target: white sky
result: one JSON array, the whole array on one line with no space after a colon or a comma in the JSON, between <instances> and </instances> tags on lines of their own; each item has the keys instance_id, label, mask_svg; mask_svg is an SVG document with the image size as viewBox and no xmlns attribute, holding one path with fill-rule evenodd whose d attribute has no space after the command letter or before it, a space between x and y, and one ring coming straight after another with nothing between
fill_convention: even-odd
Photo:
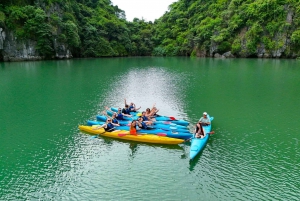
<instances>
[{"instance_id":1,"label":"white sky","mask_svg":"<svg viewBox=\"0 0 300 201\"><path fill-rule=\"evenodd\" d=\"M127 21L131 21L136 17L140 19L144 18L146 22L147 21L151 21L154 22L154 20L159 18L160 17L167 11L168 11L168 6L174 2L178 1L176 0L112 0L110 1L114 4L112 5L117 5L120 9L125 11Z\"/></svg>"}]
</instances>

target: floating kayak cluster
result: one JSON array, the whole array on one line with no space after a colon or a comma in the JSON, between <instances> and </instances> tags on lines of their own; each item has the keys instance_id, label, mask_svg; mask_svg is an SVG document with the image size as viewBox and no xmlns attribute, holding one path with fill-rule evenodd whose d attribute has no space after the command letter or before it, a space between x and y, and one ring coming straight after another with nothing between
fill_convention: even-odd
<instances>
[{"instance_id":1,"label":"floating kayak cluster","mask_svg":"<svg viewBox=\"0 0 300 201\"><path fill-rule=\"evenodd\" d=\"M173 117L161 116L155 116L151 130L147 129L143 129L137 130L137 135L133 135L129 133L131 121L139 119L140 113L138 112L131 112L131 117L124 116L124 120L118 120L120 126L115 126L115 130L110 132L106 131L101 126L106 123L107 117L104 115L97 115L96 117L97 121L92 120L88 120L86 125L80 125L79 129L94 135L95 138L100 135L108 137L141 142L161 144L177 144L182 143L188 140L191 140L191 145L190 158L193 159L204 147L208 139L209 134L206 134L204 138L201 139L195 138L194 134L190 132L188 128L189 122L182 120L178 120ZM113 112L117 112L119 110L113 107L106 111L108 116L112 116ZM207 126L203 126L206 133L209 133L211 129L211 125Z\"/></svg>"}]
</instances>

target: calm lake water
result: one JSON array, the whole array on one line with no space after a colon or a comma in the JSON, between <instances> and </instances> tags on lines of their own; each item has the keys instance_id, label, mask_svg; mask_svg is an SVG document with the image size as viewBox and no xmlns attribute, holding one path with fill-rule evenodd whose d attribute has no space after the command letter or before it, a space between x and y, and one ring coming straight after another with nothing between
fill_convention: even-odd
<instances>
[{"instance_id":1,"label":"calm lake water","mask_svg":"<svg viewBox=\"0 0 300 201\"><path fill-rule=\"evenodd\" d=\"M300 86L300 62L294 60L238 59L170 58L137 58L78 59L63 61L51 61L8 63L0 63L0 118L1 126L0 137L0 200L173 200L300 200L300 146L299 142ZM103 111L105 106L124 106L124 98L134 102L144 110L155 102L161 114L187 120L194 125L204 111L215 117L211 128L216 132L210 138L206 147L193 161L189 161L190 143L168 146L130 142L102 137L92 140L90 135L78 131L78 125L85 124L87 120L93 120Z\"/></svg>"}]
</instances>

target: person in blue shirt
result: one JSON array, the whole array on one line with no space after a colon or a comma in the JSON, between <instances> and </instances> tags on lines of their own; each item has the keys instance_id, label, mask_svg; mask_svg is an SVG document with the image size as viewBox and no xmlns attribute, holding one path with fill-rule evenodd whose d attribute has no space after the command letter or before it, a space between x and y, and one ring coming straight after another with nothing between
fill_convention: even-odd
<instances>
[{"instance_id":1,"label":"person in blue shirt","mask_svg":"<svg viewBox=\"0 0 300 201\"><path fill-rule=\"evenodd\" d=\"M126 114L127 115L131 115L130 112L131 112L129 108L129 104L128 106L126 103L125 108L122 109L122 113Z\"/></svg>"},{"instance_id":2,"label":"person in blue shirt","mask_svg":"<svg viewBox=\"0 0 300 201\"><path fill-rule=\"evenodd\" d=\"M118 112L116 113L116 117L114 117L118 120L127 120L123 117L125 116L130 117L132 117L132 115L123 113L121 108L118 108ZM106 111L107 110L113 113L113 114L116 112L114 112L108 109L110 108L106 107Z\"/></svg>"},{"instance_id":3,"label":"person in blue shirt","mask_svg":"<svg viewBox=\"0 0 300 201\"><path fill-rule=\"evenodd\" d=\"M118 124L112 123L112 119L111 118L107 118L107 119L106 123L102 125L95 128L95 129L104 128L105 131L107 132L111 132L115 130L115 126L121 126Z\"/></svg>"},{"instance_id":4,"label":"person in blue shirt","mask_svg":"<svg viewBox=\"0 0 300 201\"><path fill-rule=\"evenodd\" d=\"M152 121L156 121L155 118L153 118L146 116L146 112L144 111L143 110L141 117L143 120L143 121L150 122L151 122L152 125Z\"/></svg>"},{"instance_id":5,"label":"person in blue shirt","mask_svg":"<svg viewBox=\"0 0 300 201\"><path fill-rule=\"evenodd\" d=\"M112 119L112 123L119 124L120 126L120 124L117 118L117 114L118 113L114 112L111 118ZM106 112L102 112L104 113L102 114L108 118L109 118L111 117L107 115Z\"/></svg>"},{"instance_id":6,"label":"person in blue shirt","mask_svg":"<svg viewBox=\"0 0 300 201\"><path fill-rule=\"evenodd\" d=\"M148 126L152 124L147 124L151 122L144 122L142 117L139 117L137 123L138 128L141 129L150 130L155 128L150 127Z\"/></svg>"},{"instance_id":7,"label":"person in blue shirt","mask_svg":"<svg viewBox=\"0 0 300 201\"><path fill-rule=\"evenodd\" d=\"M141 106L137 108L136 107L136 106L132 101L129 105L129 111L132 112L137 112L141 107ZM128 105L126 101L126 99L124 99L125 103L125 106Z\"/></svg>"}]
</instances>

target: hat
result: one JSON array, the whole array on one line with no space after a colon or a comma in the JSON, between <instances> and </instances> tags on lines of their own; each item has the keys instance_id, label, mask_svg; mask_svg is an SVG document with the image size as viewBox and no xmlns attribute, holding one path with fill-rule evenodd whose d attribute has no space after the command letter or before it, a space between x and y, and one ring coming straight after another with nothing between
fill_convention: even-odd
<instances>
[{"instance_id":1,"label":"hat","mask_svg":"<svg viewBox=\"0 0 300 201\"><path fill-rule=\"evenodd\" d=\"M203 115L207 115L207 112L204 112Z\"/></svg>"}]
</instances>

